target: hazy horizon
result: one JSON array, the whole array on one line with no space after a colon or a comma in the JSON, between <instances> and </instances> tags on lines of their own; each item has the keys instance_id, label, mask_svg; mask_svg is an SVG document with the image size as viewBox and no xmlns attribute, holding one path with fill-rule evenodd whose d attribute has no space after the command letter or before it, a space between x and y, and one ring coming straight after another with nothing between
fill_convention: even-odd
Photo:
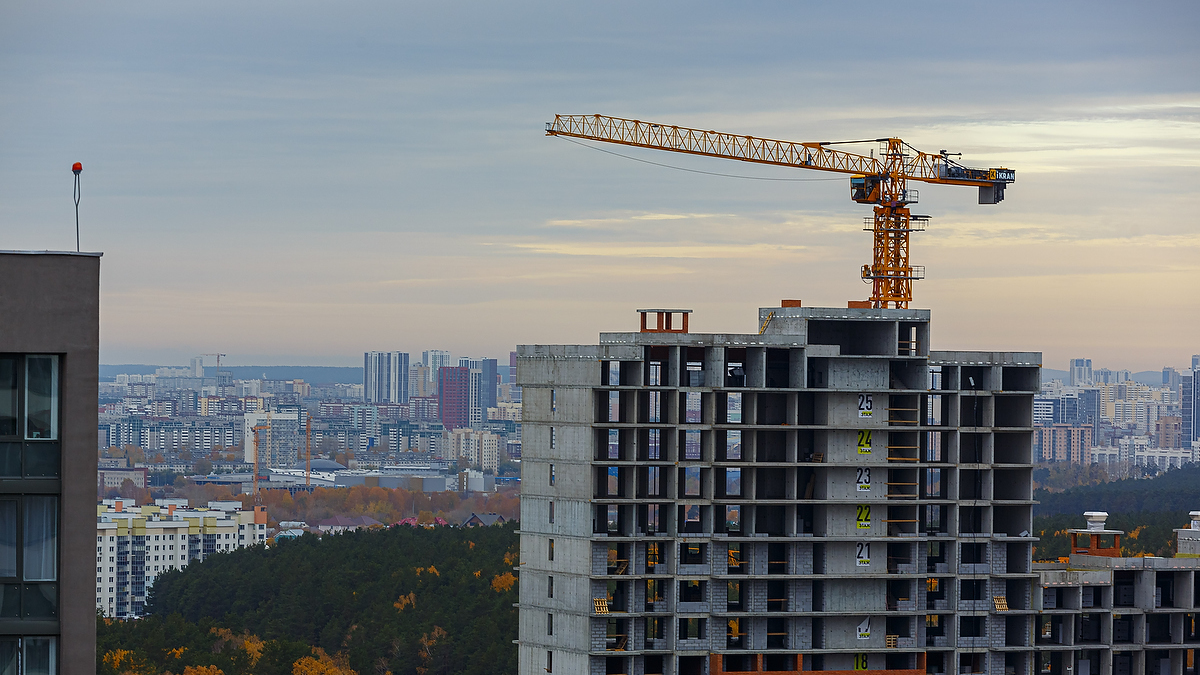
<instances>
[{"instance_id":1,"label":"hazy horizon","mask_svg":"<svg viewBox=\"0 0 1200 675\"><path fill-rule=\"evenodd\" d=\"M100 3L9 3L0 17L0 249L69 249L75 246L70 165L82 161L82 248L102 251L101 360L186 363L193 354L220 351L243 363L270 356L314 364L361 358L363 351L438 344L456 354L503 354L515 344L594 343L599 332L634 329L637 306L691 307L694 332L757 332L757 309L796 297L809 306L842 307L870 292L858 277L872 245L860 225L869 208L850 202L846 180L807 181L829 175L618 147L621 154L686 169L792 181L740 180L686 172L625 159L542 135L554 113L598 113L798 141L898 136L921 150L962 152L968 166L1013 168L1017 179L999 206L979 206L974 189L923 185L915 212L932 216L930 229L913 237L912 263L927 267L912 306L931 309L934 349L1041 351L1052 366L1080 356L1138 371L1184 365L1200 348L1200 239L1193 207L1200 145L1200 5L1187 1L1156 4L1012 2L1002 8L964 3L824 5L776 2L742 5L670 2L566 6L535 2L442 4L277 2L182 5L122 0Z\"/></svg>"}]
</instances>

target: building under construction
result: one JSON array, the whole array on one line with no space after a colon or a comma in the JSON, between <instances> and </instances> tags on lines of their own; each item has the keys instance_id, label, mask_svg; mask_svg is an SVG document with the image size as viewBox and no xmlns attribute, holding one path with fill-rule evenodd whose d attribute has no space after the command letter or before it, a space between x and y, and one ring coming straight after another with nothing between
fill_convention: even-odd
<instances>
[{"instance_id":1,"label":"building under construction","mask_svg":"<svg viewBox=\"0 0 1200 675\"><path fill-rule=\"evenodd\" d=\"M640 331L601 333L598 345L519 346L517 378L524 391L519 673L672 674L827 671L1033 675L1040 666L1035 642L1037 573L1032 568L1032 400L1039 387L1040 352L931 352L928 310L864 308L807 308L786 300L783 307L760 309L754 333L692 334L683 310L642 310Z\"/></svg>"}]
</instances>

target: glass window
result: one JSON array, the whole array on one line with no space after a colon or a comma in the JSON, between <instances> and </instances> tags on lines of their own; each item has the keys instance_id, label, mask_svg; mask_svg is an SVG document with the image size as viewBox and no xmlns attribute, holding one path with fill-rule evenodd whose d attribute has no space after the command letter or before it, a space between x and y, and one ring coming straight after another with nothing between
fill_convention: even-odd
<instances>
[{"instance_id":1,"label":"glass window","mask_svg":"<svg viewBox=\"0 0 1200 675\"><path fill-rule=\"evenodd\" d=\"M554 598L554 580L553 576L548 576L547 591L547 598Z\"/></svg>"},{"instance_id":2,"label":"glass window","mask_svg":"<svg viewBox=\"0 0 1200 675\"><path fill-rule=\"evenodd\" d=\"M22 443L0 442L0 476L7 477L21 477L21 465Z\"/></svg>"},{"instance_id":3,"label":"glass window","mask_svg":"<svg viewBox=\"0 0 1200 675\"><path fill-rule=\"evenodd\" d=\"M24 662L23 675L56 675L56 651L55 646L56 638L50 637L27 637L22 640L24 644Z\"/></svg>"},{"instance_id":4,"label":"glass window","mask_svg":"<svg viewBox=\"0 0 1200 675\"><path fill-rule=\"evenodd\" d=\"M616 422L621 421L620 416L620 392L616 391L608 392L609 421Z\"/></svg>"},{"instance_id":5,"label":"glass window","mask_svg":"<svg viewBox=\"0 0 1200 675\"><path fill-rule=\"evenodd\" d=\"M606 511L607 531L611 532L615 532L619 530L619 507L616 505L608 505Z\"/></svg>"},{"instance_id":6,"label":"glass window","mask_svg":"<svg viewBox=\"0 0 1200 675\"><path fill-rule=\"evenodd\" d=\"M608 432L608 438L607 447L608 459L620 459L619 430L615 429L610 429Z\"/></svg>"},{"instance_id":7,"label":"glass window","mask_svg":"<svg viewBox=\"0 0 1200 675\"><path fill-rule=\"evenodd\" d=\"M0 357L0 436L14 436L18 433L17 429L18 401L18 362L16 357Z\"/></svg>"},{"instance_id":8,"label":"glass window","mask_svg":"<svg viewBox=\"0 0 1200 675\"><path fill-rule=\"evenodd\" d=\"M15 577L17 573L17 558L16 554L17 540L17 504L16 500L0 500L0 577ZM5 672L0 668L0 674Z\"/></svg>"},{"instance_id":9,"label":"glass window","mask_svg":"<svg viewBox=\"0 0 1200 675\"><path fill-rule=\"evenodd\" d=\"M653 361L649 363L647 383L648 386L661 386L662 382L662 367L661 362Z\"/></svg>"},{"instance_id":10,"label":"glass window","mask_svg":"<svg viewBox=\"0 0 1200 675\"><path fill-rule=\"evenodd\" d=\"M611 386L616 386L620 385L620 374L621 362L617 361L610 361L608 364L608 380L607 384Z\"/></svg>"},{"instance_id":11,"label":"glass window","mask_svg":"<svg viewBox=\"0 0 1200 675\"><path fill-rule=\"evenodd\" d=\"M685 431L685 454L684 459L691 460L699 460L701 457L701 446L700 442L701 438L700 431L696 430Z\"/></svg>"},{"instance_id":12,"label":"glass window","mask_svg":"<svg viewBox=\"0 0 1200 675\"><path fill-rule=\"evenodd\" d=\"M647 455L648 459L656 460L661 458L661 430L657 429L652 429L648 431Z\"/></svg>"},{"instance_id":13,"label":"glass window","mask_svg":"<svg viewBox=\"0 0 1200 675\"><path fill-rule=\"evenodd\" d=\"M726 459L733 461L742 460L742 432L739 430L726 431Z\"/></svg>"},{"instance_id":14,"label":"glass window","mask_svg":"<svg viewBox=\"0 0 1200 675\"><path fill-rule=\"evenodd\" d=\"M606 494L609 496L617 496L619 493L620 484L619 477L619 467L612 466L607 468L607 490Z\"/></svg>"},{"instance_id":15,"label":"glass window","mask_svg":"<svg viewBox=\"0 0 1200 675\"><path fill-rule=\"evenodd\" d=\"M26 418L25 438L30 439L58 439L58 356L26 356Z\"/></svg>"},{"instance_id":16,"label":"glass window","mask_svg":"<svg viewBox=\"0 0 1200 675\"><path fill-rule=\"evenodd\" d=\"M0 675L18 675L18 638L0 638Z\"/></svg>"},{"instance_id":17,"label":"glass window","mask_svg":"<svg viewBox=\"0 0 1200 675\"><path fill-rule=\"evenodd\" d=\"M556 474L555 473L555 468L554 464L549 464L549 485L553 486L555 483Z\"/></svg>"},{"instance_id":18,"label":"glass window","mask_svg":"<svg viewBox=\"0 0 1200 675\"><path fill-rule=\"evenodd\" d=\"M57 561L57 497L47 496L27 496L25 500L24 529L24 581L56 581Z\"/></svg>"},{"instance_id":19,"label":"glass window","mask_svg":"<svg viewBox=\"0 0 1200 675\"><path fill-rule=\"evenodd\" d=\"M660 506L656 504L651 504L646 506L647 512L647 519L646 528L648 533L654 533L662 531L660 519ZM657 546L656 544L651 546Z\"/></svg>"},{"instance_id":20,"label":"glass window","mask_svg":"<svg viewBox=\"0 0 1200 675\"><path fill-rule=\"evenodd\" d=\"M741 492L741 470L736 468L725 468L725 490L726 496L740 496Z\"/></svg>"}]
</instances>

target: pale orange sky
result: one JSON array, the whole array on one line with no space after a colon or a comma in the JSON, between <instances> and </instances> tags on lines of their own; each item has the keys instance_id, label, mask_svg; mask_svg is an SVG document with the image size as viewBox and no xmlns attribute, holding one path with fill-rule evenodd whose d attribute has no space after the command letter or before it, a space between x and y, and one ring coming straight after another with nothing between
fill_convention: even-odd
<instances>
[{"instance_id":1,"label":"pale orange sky","mask_svg":"<svg viewBox=\"0 0 1200 675\"><path fill-rule=\"evenodd\" d=\"M364 350L446 348L457 354L500 356L519 343L594 342L599 331L632 329L637 306L692 307L694 331L755 331L756 309L789 297L828 307L867 297L857 269L870 258L870 241L844 181L752 181L701 175L635 162L541 135L553 113L599 113L801 141L898 136L922 150L962 152L966 165L1015 168L1018 177L1000 206L978 206L974 189L924 186L914 211L933 216L930 231L914 236L912 262L927 267L913 305L933 310L933 348L1040 350L1052 369L1079 355L1102 367L1145 370L1184 365L1200 348L1200 224L1193 202L1200 169L1200 54L1193 34L1200 11L1194 2L1151 13L1118 3L963 7L963 3L863 6L903 39L899 50L839 11L785 3L629 5L567 11L556 5L466 3L449 7L387 3L180 7L120 2L59 8L14 7L0 26L0 180L0 248L56 249L74 246L69 164L83 161L83 247L103 251L102 362L182 363L196 353L222 351L231 364L358 364ZM619 148L624 154L685 168L768 178L824 178L828 175Z\"/></svg>"}]
</instances>

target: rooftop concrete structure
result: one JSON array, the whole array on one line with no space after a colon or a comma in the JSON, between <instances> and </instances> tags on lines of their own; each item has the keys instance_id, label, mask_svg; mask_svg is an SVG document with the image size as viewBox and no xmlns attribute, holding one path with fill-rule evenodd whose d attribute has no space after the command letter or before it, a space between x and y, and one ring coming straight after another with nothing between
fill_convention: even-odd
<instances>
[{"instance_id":1,"label":"rooftop concrete structure","mask_svg":"<svg viewBox=\"0 0 1200 675\"><path fill-rule=\"evenodd\" d=\"M643 331L602 333L597 345L530 345L517 348L517 378L524 396L519 673L662 674L828 671L1034 675L1031 487L1033 395L1039 390L1040 353L930 352L928 310L802 308L790 301L784 307L759 309L755 334L692 334L664 321L641 320Z\"/></svg>"}]
</instances>

